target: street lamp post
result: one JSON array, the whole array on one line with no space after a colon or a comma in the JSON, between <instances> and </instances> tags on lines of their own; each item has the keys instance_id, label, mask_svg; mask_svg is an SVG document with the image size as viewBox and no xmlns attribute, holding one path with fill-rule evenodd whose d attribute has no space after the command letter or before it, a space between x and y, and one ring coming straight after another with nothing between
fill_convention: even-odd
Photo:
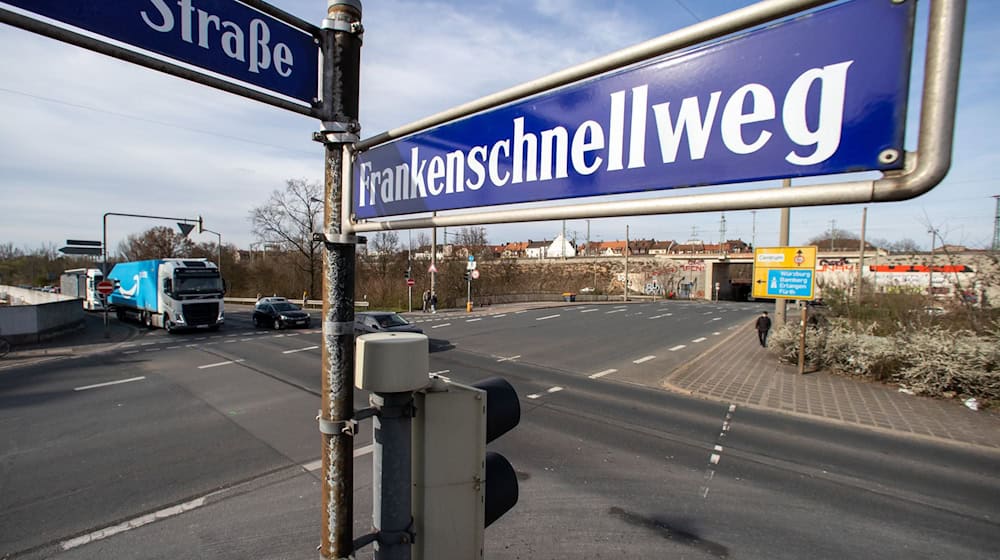
<instances>
[{"instance_id":1,"label":"street lamp post","mask_svg":"<svg viewBox=\"0 0 1000 560\"><path fill-rule=\"evenodd\" d=\"M218 258L217 267L221 278L222 275L222 251L221 234L219 233L200 226L199 229L199 233L210 233L216 235L218 239Z\"/></svg>"},{"instance_id":2,"label":"street lamp post","mask_svg":"<svg viewBox=\"0 0 1000 560\"><path fill-rule=\"evenodd\" d=\"M937 229L931 228L927 231L931 236L931 244L928 269L929 278L928 291L928 296L933 298L933 266L934 262L935 240L937 233Z\"/></svg>"}]
</instances>

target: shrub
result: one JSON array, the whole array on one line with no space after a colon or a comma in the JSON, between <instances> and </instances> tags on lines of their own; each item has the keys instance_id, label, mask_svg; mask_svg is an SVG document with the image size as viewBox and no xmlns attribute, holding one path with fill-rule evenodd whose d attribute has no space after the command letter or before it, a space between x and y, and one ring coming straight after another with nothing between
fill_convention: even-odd
<instances>
[{"instance_id":1,"label":"shrub","mask_svg":"<svg viewBox=\"0 0 1000 560\"><path fill-rule=\"evenodd\" d=\"M824 325L808 327L806 338L806 357L809 364L831 370L835 373L900 384L919 394L940 397L950 396L975 397L988 405L991 401L1000 402L1000 329L995 325L991 331L978 335L968 330L949 330L939 325L918 330L900 329L890 335L875 334L879 329L873 324L860 328L858 323L850 319L831 318ZM800 332L799 323L791 322L773 332L769 345L782 362L797 363Z\"/></svg>"}]
</instances>

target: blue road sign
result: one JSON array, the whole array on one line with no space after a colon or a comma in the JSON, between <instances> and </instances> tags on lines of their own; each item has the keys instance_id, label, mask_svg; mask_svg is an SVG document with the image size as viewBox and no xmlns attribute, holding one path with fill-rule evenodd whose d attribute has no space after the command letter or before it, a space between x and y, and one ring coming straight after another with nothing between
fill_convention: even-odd
<instances>
[{"instance_id":1,"label":"blue road sign","mask_svg":"<svg viewBox=\"0 0 1000 560\"><path fill-rule=\"evenodd\" d=\"M778 269L772 269L768 271L767 284L767 296L778 297L812 299L814 270Z\"/></svg>"},{"instance_id":2,"label":"blue road sign","mask_svg":"<svg viewBox=\"0 0 1000 560\"><path fill-rule=\"evenodd\" d=\"M358 219L422 212L789 177L900 168L902 157L888 164L878 156L889 149L902 153L915 2L898 4L884 0L853 0L724 40L652 60L375 147L360 156L355 166L353 208Z\"/></svg>"},{"instance_id":3,"label":"blue road sign","mask_svg":"<svg viewBox=\"0 0 1000 560\"><path fill-rule=\"evenodd\" d=\"M7 4L110 39L289 97L310 104L317 97L319 77L319 46L310 34L235 0L110 0L88 1L44 0L2 0Z\"/></svg>"}]
</instances>

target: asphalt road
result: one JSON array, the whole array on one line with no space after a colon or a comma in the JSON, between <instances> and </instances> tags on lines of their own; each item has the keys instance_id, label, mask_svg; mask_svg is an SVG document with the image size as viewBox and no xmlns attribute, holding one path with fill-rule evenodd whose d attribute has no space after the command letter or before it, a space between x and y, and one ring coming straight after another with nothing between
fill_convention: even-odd
<instances>
[{"instance_id":1,"label":"asphalt road","mask_svg":"<svg viewBox=\"0 0 1000 560\"><path fill-rule=\"evenodd\" d=\"M674 367L722 342L730 330L751 320L762 308L754 304L665 302L569 306L520 312L415 317L434 340L431 370L465 383L500 374L515 386L522 400L522 424L490 446L510 458L522 480L519 504L487 530L487 558L590 558L630 556L657 558L992 558L1000 545L1000 456L992 451L897 436L684 397L649 387ZM318 434L314 418L319 404L319 332L315 331L260 331L252 328L247 310L227 310L227 327L220 333L169 334L152 330L113 353L0 371L0 557L49 558L315 558L319 534ZM371 424L364 422L356 447L355 535L370 530ZM367 396L358 390L355 406L367 407Z\"/></svg>"}]
</instances>

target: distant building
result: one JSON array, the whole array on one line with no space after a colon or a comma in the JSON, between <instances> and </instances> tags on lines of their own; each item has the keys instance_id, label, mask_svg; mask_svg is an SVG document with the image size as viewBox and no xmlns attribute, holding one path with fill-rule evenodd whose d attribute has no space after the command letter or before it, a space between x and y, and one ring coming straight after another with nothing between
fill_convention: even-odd
<instances>
[{"instance_id":1,"label":"distant building","mask_svg":"<svg viewBox=\"0 0 1000 560\"><path fill-rule=\"evenodd\" d=\"M566 239L562 235L558 235L546 249L545 254L546 258L554 258L575 257L577 253L574 243Z\"/></svg>"}]
</instances>

